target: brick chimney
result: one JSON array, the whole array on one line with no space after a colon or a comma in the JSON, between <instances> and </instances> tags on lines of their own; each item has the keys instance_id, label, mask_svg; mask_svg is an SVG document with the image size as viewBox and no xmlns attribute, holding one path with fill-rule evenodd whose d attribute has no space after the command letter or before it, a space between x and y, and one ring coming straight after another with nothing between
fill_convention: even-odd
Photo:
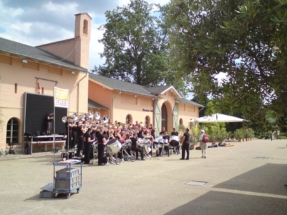
<instances>
[{"instance_id":1,"label":"brick chimney","mask_svg":"<svg viewBox=\"0 0 287 215\"><path fill-rule=\"evenodd\" d=\"M89 49L91 30L91 26L92 18L86 13L75 14L75 65L77 65L88 69L89 67Z\"/></svg>"},{"instance_id":2,"label":"brick chimney","mask_svg":"<svg viewBox=\"0 0 287 215\"><path fill-rule=\"evenodd\" d=\"M84 68L89 69L89 47L91 31L91 26L92 18L86 13L75 14L75 33L74 38L66 39L67 40L58 41L38 46L37 47L57 56L76 65Z\"/></svg>"}]
</instances>

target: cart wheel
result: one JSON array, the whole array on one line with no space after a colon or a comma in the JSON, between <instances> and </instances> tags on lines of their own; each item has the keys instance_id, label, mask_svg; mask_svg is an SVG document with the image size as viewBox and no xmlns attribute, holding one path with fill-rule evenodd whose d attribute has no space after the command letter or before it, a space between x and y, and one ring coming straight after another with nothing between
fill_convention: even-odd
<instances>
[{"instance_id":1,"label":"cart wheel","mask_svg":"<svg viewBox=\"0 0 287 215\"><path fill-rule=\"evenodd\" d=\"M110 164L115 164L115 160L112 158L110 158Z\"/></svg>"},{"instance_id":2,"label":"cart wheel","mask_svg":"<svg viewBox=\"0 0 287 215\"><path fill-rule=\"evenodd\" d=\"M80 189L77 189L77 193L79 193Z\"/></svg>"},{"instance_id":3,"label":"cart wheel","mask_svg":"<svg viewBox=\"0 0 287 215\"><path fill-rule=\"evenodd\" d=\"M121 162L120 159L116 159L115 162L118 166Z\"/></svg>"},{"instance_id":4,"label":"cart wheel","mask_svg":"<svg viewBox=\"0 0 287 215\"><path fill-rule=\"evenodd\" d=\"M130 161L133 162L135 161L135 157L133 156L131 156Z\"/></svg>"}]
</instances>

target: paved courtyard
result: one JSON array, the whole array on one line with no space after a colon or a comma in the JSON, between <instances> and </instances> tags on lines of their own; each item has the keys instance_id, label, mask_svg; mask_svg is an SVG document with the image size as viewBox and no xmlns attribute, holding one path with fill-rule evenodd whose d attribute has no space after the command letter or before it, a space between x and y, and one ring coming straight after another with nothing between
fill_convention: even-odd
<instances>
[{"instance_id":1,"label":"paved courtyard","mask_svg":"<svg viewBox=\"0 0 287 215\"><path fill-rule=\"evenodd\" d=\"M154 157L148 161L124 162L119 165L113 165L101 167L89 165L83 165L83 186L78 194L74 194L68 199L61 195L56 198L39 198L40 188L53 181L53 155L49 153L42 153L37 156L23 155L11 155L7 158L0 158L0 180L1 184L0 199L0 215L23 214L54 214L144 214L201 214L205 215L230 214L240 215L259 214L287 214L287 190L283 185L287 183L287 140L254 140L245 142L231 142L234 146L207 149L207 159L202 159L200 150L190 150L190 160L179 161L180 155L175 155L160 157ZM56 156L56 161L60 160L59 152ZM196 182L204 182L204 185L196 185Z\"/></svg>"}]
</instances>

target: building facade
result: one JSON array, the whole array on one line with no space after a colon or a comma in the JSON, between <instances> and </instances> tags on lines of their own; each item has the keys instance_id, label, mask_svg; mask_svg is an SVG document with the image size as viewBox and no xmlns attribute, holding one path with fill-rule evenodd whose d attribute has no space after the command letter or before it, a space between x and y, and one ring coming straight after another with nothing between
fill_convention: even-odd
<instances>
[{"instance_id":1,"label":"building facade","mask_svg":"<svg viewBox=\"0 0 287 215\"><path fill-rule=\"evenodd\" d=\"M116 121L127 124L138 122L147 125L152 124L155 126L157 135L164 127L170 132L174 128L178 129L179 125L187 127L189 126L188 120L199 117L199 110L204 107L201 105L183 98L180 95L173 86L146 87L139 85L125 82L93 74L90 74L89 79L89 87L88 91L89 103L89 110L100 113L101 117L108 117L112 123Z\"/></svg>"},{"instance_id":2,"label":"building facade","mask_svg":"<svg viewBox=\"0 0 287 215\"><path fill-rule=\"evenodd\" d=\"M1 123L0 128L0 150L6 150L11 143L16 147L22 148L23 142L24 104L25 94L29 93L49 96L53 96L55 85L60 88L69 89L70 97L68 113L83 112L87 111L88 97L87 93L88 89L88 82L89 48L91 20L89 14L75 14L75 37L64 41L60 41L36 47L26 45L2 38L0 38L0 116Z\"/></svg>"},{"instance_id":3,"label":"building facade","mask_svg":"<svg viewBox=\"0 0 287 215\"><path fill-rule=\"evenodd\" d=\"M25 118L25 95L30 94L40 95L53 97L54 90L54 86L69 90L69 107L67 110L67 115L88 113L89 110L99 114L100 119L115 121L128 124L137 122L148 125L151 124L155 125L157 135L164 126L169 132L180 125L188 126L188 120L199 117L199 111L203 106L183 98L180 95L173 86L146 87L88 73L89 59L89 53L91 33L91 25L92 19L87 13L75 14L75 34L73 38L33 47L2 38L0 38L0 152L7 150L11 144L20 149L24 147L24 121L30 120ZM37 115L37 109L34 114Z\"/></svg>"}]
</instances>

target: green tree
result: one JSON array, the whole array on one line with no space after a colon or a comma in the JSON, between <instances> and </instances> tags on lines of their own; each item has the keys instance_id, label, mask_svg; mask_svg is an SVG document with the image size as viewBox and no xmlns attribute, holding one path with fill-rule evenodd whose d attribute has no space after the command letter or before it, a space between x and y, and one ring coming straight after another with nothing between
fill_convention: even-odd
<instances>
[{"instance_id":1,"label":"green tree","mask_svg":"<svg viewBox=\"0 0 287 215\"><path fill-rule=\"evenodd\" d=\"M146 86L153 86L165 83L167 79L171 79L168 73L168 65L169 61L167 53L168 51L168 42L167 31L164 20L164 8L157 4L149 4L142 0L132 0L129 4L123 7L119 7L115 10L105 12L107 23L100 27L99 29L104 31L103 38L98 41L104 44L104 52L100 55L106 59L104 65L95 69L98 74Z\"/></svg>"},{"instance_id":2,"label":"green tree","mask_svg":"<svg viewBox=\"0 0 287 215\"><path fill-rule=\"evenodd\" d=\"M219 0L215 1L209 0L171 0L169 7L169 16L168 21L171 26L169 33L171 51L170 52L173 65L177 65L181 75L192 75L192 90L199 96L208 94L214 98L224 99L234 113L241 112L246 119L259 119L266 108L275 110L280 117L285 113L285 105L287 101L286 69L287 63L287 0ZM226 78L221 81L217 78L220 73L224 73Z\"/></svg>"}]
</instances>

